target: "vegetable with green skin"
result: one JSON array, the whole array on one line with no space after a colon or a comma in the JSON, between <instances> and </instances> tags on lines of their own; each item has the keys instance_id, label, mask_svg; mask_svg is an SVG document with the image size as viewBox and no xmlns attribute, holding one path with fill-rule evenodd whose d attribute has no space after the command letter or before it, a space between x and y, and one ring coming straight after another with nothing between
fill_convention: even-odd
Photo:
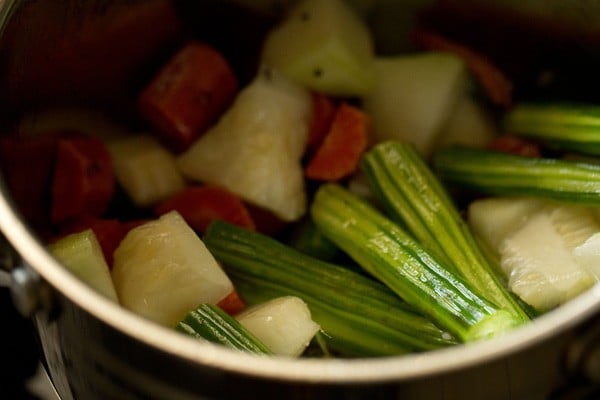
<instances>
[{"instance_id":1,"label":"vegetable with green skin","mask_svg":"<svg viewBox=\"0 0 600 400\"><path fill-rule=\"evenodd\" d=\"M452 199L412 144L398 141L388 141L377 144L364 156L361 167L370 181L372 187L385 207L390 218L406 227L415 239L447 263L450 268L468 281L481 293L494 303L513 314L517 318L527 322L529 318L502 284L482 253L471 231L455 206Z\"/></svg>"},{"instance_id":2,"label":"vegetable with green skin","mask_svg":"<svg viewBox=\"0 0 600 400\"><path fill-rule=\"evenodd\" d=\"M68 235L54 242L48 246L48 251L69 270L80 279L99 293L118 304L119 301L111 276L108 264L107 264L99 242L94 232L90 229Z\"/></svg>"},{"instance_id":3,"label":"vegetable with green skin","mask_svg":"<svg viewBox=\"0 0 600 400\"><path fill-rule=\"evenodd\" d=\"M326 261L332 260L337 256L340 251L338 247L321 233L310 218L304 218L295 229L289 243L294 248L310 256Z\"/></svg>"},{"instance_id":4,"label":"vegetable with green skin","mask_svg":"<svg viewBox=\"0 0 600 400\"><path fill-rule=\"evenodd\" d=\"M316 193L311 209L311 215L321 231L351 256L354 260L408 303L429 317L441 327L447 329L465 342L497 336L521 324L523 320L514 316L511 312L498 307L483 297L471 284L449 270L399 226L370 205L341 186L334 184L327 184L320 187Z\"/></svg>"},{"instance_id":5,"label":"vegetable with green skin","mask_svg":"<svg viewBox=\"0 0 600 400\"><path fill-rule=\"evenodd\" d=\"M531 103L519 103L505 115L503 122L505 131L517 135L541 141L550 146L566 150L570 150L593 155L600 155L600 106L592 104L559 102L543 103Z\"/></svg>"},{"instance_id":6,"label":"vegetable with green skin","mask_svg":"<svg viewBox=\"0 0 600 400\"><path fill-rule=\"evenodd\" d=\"M221 344L233 349L259 354L272 354L271 350L263 343L245 328L236 319L225 312L217 306L212 304L204 303L188 313L176 326L176 330L194 337L204 339L212 342Z\"/></svg>"},{"instance_id":7,"label":"vegetable with green skin","mask_svg":"<svg viewBox=\"0 0 600 400\"><path fill-rule=\"evenodd\" d=\"M591 205L600 205L600 165L549 158L535 158L511 154L490 150L453 146L438 149L433 158L433 168L436 173L445 183L462 187L482 193L498 195L523 195Z\"/></svg>"},{"instance_id":8,"label":"vegetable with green skin","mask_svg":"<svg viewBox=\"0 0 600 400\"><path fill-rule=\"evenodd\" d=\"M344 0L303 0L297 2L289 11L284 19L265 38L261 56L261 62L280 71L286 76L315 91L337 96L358 96L366 94L373 88L375 80L373 65L374 50L371 35L365 23Z\"/></svg>"},{"instance_id":9,"label":"vegetable with green skin","mask_svg":"<svg viewBox=\"0 0 600 400\"><path fill-rule=\"evenodd\" d=\"M345 355L360 356L375 356L394 355L415 351L434 349L458 343L454 337L417 313L382 284L348 269L310 257L268 236L218 220L210 225L202 240L217 260L222 263L240 294L249 304L255 304L280 296L293 295L302 299L309 307L313 319L325 331L329 347Z\"/></svg>"}]
</instances>

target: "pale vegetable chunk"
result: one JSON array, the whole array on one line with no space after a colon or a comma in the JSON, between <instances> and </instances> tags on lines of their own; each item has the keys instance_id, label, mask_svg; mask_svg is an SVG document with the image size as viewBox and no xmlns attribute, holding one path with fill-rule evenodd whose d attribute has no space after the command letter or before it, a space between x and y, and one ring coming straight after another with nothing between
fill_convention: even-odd
<instances>
[{"instance_id":1,"label":"pale vegetable chunk","mask_svg":"<svg viewBox=\"0 0 600 400\"><path fill-rule=\"evenodd\" d=\"M490 112L481 104L474 99L471 93L465 93L458 101L438 136L438 139L435 144L435 148L443 146L457 144L482 148L489 144L493 138L498 135L498 129L494 121Z\"/></svg>"},{"instance_id":2,"label":"pale vegetable chunk","mask_svg":"<svg viewBox=\"0 0 600 400\"><path fill-rule=\"evenodd\" d=\"M94 233L90 228L81 232L70 234L49 245L48 249L52 255L77 277L101 294L113 301L118 303L118 298L112 280L109 268L104 257L101 247Z\"/></svg>"},{"instance_id":3,"label":"pale vegetable chunk","mask_svg":"<svg viewBox=\"0 0 600 400\"><path fill-rule=\"evenodd\" d=\"M582 244L574 249L574 254L575 258L579 264L585 268L599 280L600 280L600 233L596 233L590 237Z\"/></svg>"},{"instance_id":4,"label":"pale vegetable chunk","mask_svg":"<svg viewBox=\"0 0 600 400\"><path fill-rule=\"evenodd\" d=\"M250 307L235 316L238 321L277 355L296 357L302 354L320 328L318 324L312 320L310 310L303 300L294 296L283 296Z\"/></svg>"},{"instance_id":5,"label":"pale vegetable chunk","mask_svg":"<svg viewBox=\"0 0 600 400\"><path fill-rule=\"evenodd\" d=\"M481 239L490 246L490 249L497 253L502 242L512 233L521 227L524 223L529 215L541 209L544 205L543 201L532 198L492 197L474 201L468 206L467 215L467 219L470 226Z\"/></svg>"},{"instance_id":6,"label":"pale vegetable chunk","mask_svg":"<svg viewBox=\"0 0 600 400\"><path fill-rule=\"evenodd\" d=\"M284 221L295 221L306 213L307 202L301 160L305 148L312 111L311 97L308 91L272 70L265 70L252 83L241 91L232 106L214 127L210 129L187 150L178 157L177 162L182 173L189 179L219 185L238 195L247 201L271 211Z\"/></svg>"},{"instance_id":7,"label":"pale vegetable chunk","mask_svg":"<svg viewBox=\"0 0 600 400\"><path fill-rule=\"evenodd\" d=\"M589 267L600 262L600 253L595 248L593 239L600 231L600 224L591 210L583 206L567 205L539 199L519 198L492 198L474 201L469 207L469 223L489 247L498 255L501 267L508 278L509 288L523 300L538 310L546 311L566 302L591 287L598 280Z\"/></svg>"},{"instance_id":8,"label":"pale vegetable chunk","mask_svg":"<svg viewBox=\"0 0 600 400\"><path fill-rule=\"evenodd\" d=\"M150 206L176 193L184 188L185 184L183 177L176 165L175 158L170 152L155 139L148 135L134 135L108 141L108 149L111 154L116 177L119 183L134 203L140 207Z\"/></svg>"},{"instance_id":9,"label":"pale vegetable chunk","mask_svg":"<svg viewBox=\"0 0 600 400\"><path fill-rule=\"evenodd\" d=\"M367 26L351 7L342 0L300 0L283 21L269 33L264 44L262 54L262 62L279 70L288 77L314 90L333 95L344 96L360 96L366 94L373 88L374 80L373 62L374 54L372 39Z\"/></svg>"},{"instance_id":10,"label":"pale vegetable chunk","mask_svg":"<svg viewBox=\"0 0 600 400\"><path fill-rule=\"evenodd\" d=\"M459 58L449 53L436 52L393 56L382 56L375 59L375 69L377 81L374 89L367 95L363 97L363 106L372 118L376 140L396 139L413 143L422 156L429 157L438 136L458 102L467 92L468 73L464 64Z\"/></svg>"},{"instance_id":11,"label":"pale vegetable chunk","mask_svg":"<svg viewBox=\"0 0 600 400\"><path fill-rule=\"evenodd\" d=\"M172 211L155 220L148 222L133 229L128 233L114 252L114 261L112 276L121 304L128 309L158 323L172 328L190 311L202 303L216 304L230 293L233 289L232 283L201 240L176 211Z\"/></svg>"},{"instance_id":12,"label":"pale vegetable chunk","mask_svg":"<svg viewBox=\"0 0 600 400\"><path fill-rule=\"evenodd\" d=\"M509 276L509 285L513 291L529 304L539 310L548 310L564 303L591 286L594 282L593 277L575 261L572 250L567 245L564 238L557 230L548 214L543 213L532 216L526 224L513 235L506 239L500 251L502 255L501 266Z\"/></svg>"}]
</instances>

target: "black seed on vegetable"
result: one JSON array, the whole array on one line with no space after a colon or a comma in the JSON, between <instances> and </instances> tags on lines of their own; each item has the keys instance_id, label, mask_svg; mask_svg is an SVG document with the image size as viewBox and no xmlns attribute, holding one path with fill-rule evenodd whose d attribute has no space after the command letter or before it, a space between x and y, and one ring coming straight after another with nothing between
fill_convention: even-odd
<instances>
[{"instance_id":1,"label":"black seed on vegetable","mask_svg":"<svg viewBox=\"0 0 600 400\"><path fill-rule=\"evenodd\" d=\"M322 69L317 67L313 71L313 75L317 78L319 78L323 76L323 71Z\"/></svg>"}]
</instances>

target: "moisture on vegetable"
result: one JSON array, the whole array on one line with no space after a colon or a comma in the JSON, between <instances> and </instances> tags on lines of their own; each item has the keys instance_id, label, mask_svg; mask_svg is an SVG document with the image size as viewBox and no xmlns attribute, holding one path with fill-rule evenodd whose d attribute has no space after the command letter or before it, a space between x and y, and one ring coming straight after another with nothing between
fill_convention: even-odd
<instances>
[{"instance_id":1,"label":"moisture on vegetable","mask_svg":"<svg viewBox=\"0 0 600 400\"><path fill-rule=\"evenodd\" d=\"M433 252L445 262L448 269L457 273L470 283L482 294L495 303L511 313L517 318L525 321L529 319L496 275L481 251L472 233L447 192L411 143L387 141L376 144L363 159L363 170L369 178L373 188L386 208L390 216L404 227L426 248Z\"/></svg>"},{"instance_id":2,"label":"moisture on vegetable","mask_svg":"<svg viewBox=\"0 0 600 400\"><path fill-rule=\"evenodd\" d=\"M327 237L345 251L362 267L385 284L395 293L416 309L464 341L470 341L499 335L521 324L523 320L491 302L468 282L444 266L445 260L440 259L415 240L400 227L368 204L339 185L327 184L319 188L311 207L311 214L317 225Z\"/></svg>"},{"instance_id":3,"label":"moisture on vegetable","mask_svg":"<svg viewBox=\"0 0 600 400\"><path fill-rule=\"evenodd\" d=\"M301 298L308 306L314 319L325 332L325 339L330 347L341 354L360 356L373 356L392 355L438 348L457 343L453 335L437 326L401 300L382 284L344 267L322 261L302 253L270 237L221 221L213 221L203 239L212 253L220 261L243 297L252 303L260 303L276 297L291 295Z\"/></svg>"}]
</instances>

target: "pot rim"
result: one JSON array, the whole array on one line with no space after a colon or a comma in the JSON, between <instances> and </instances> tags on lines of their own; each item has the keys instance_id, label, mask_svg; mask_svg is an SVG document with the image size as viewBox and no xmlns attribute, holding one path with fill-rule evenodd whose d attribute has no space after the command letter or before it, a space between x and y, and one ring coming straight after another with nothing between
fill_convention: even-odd
<instances>
[{"instance_id":1,"label":"pot rim","mask_svg":"<svg viewBox=\"0 0 600 400\"><path fill-rule=\"evenodd\" d=\"M486 363L517 352L564 332L595 314L600 314L600 283L574 299L503 336L491 340L454 346L434 351L388 357L349 359L327 359L305 358L295 359L273 356L259 357L235 351L210 343L204 343L152 322L110 301L91 289L59 264L32 233L12 206L6 196L2 195L0 199L0 228L23 260L54 288L69 300L115 329L150 346L193 363L253 377L307 383L335 383L339 384L378 383L413 379L444 372L449 372Z\"/></svg>"}]
</instances>

